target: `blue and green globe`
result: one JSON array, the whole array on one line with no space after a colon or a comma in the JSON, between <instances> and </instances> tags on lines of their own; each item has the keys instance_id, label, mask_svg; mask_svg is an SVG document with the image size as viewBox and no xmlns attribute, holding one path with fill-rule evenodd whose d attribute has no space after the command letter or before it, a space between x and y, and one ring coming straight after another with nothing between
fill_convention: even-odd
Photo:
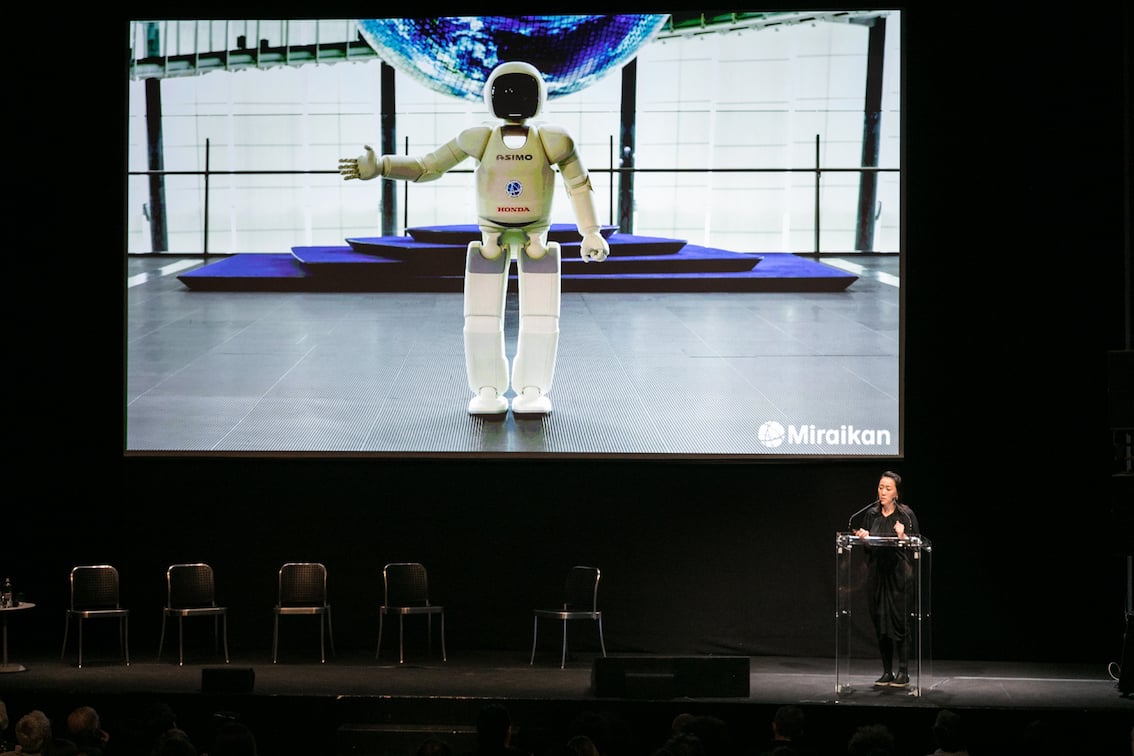
<instances>
[{"instance_id":1,"label":"blue and green globe","mask_svg":"<svg viewBox=\"0 0 1134 756\"><path fill-rule=\"evenodd\" d=\"M363 37L386 63L437 92L472 101L480 101L487 77L500 62L523 61L534 65L544 76L549 100L582 90L626 64L665 24L668 14L654 15L598 15L498 16L362 19L358 23Z\"/></svg>"}]
</instances>

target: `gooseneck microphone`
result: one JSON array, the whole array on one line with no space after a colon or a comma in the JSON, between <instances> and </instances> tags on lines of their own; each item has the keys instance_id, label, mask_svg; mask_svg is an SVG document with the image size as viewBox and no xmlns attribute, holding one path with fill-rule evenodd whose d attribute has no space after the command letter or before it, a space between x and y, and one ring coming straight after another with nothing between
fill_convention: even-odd
<instances>
[{"instance_id":1,"label":"gooseneck microphone","mask_svg":"<svg viewBox=\"0 0 1134 756\"><path fill-rule=\"evenodd\" d=\"M879 504L881 500L876 499L851 515L848 521L847 531L853 530L853 526L852 524L854 519L872 507Z\"/></svg>"}]
</instances>

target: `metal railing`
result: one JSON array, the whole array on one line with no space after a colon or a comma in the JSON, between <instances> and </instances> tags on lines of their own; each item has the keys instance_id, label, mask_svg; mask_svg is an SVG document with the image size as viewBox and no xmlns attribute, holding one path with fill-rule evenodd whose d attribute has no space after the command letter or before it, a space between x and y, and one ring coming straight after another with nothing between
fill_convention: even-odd
<instances>
[{"instance_id":1,"label":"metal railing","mask_svg":"<svg viewBox=\"0 0 1134 756\"><path fill-rule=\"evenodd\" d=\"M130 53L129 76L134 79L175 77L206 74L215 71L231 71L324 63L329 64L376 58L378 54L360 36L356 20L211 20L188 20L132 21L130 31Z\"/></svg>"},{"instance_id":2,"label":"metal railing","mask_svg":"<svg viewBox=\"0 0 1134 756\"><path fill-rule=\"evenodd\" d=\"M821 180L824 173L850 173L865 174L900 173L901 169L863 166L838 168L822 167L820 157L820 138L815 136L815 163L812 167L744 168L657 168L613 167L615 151L611 138L611 166L588 168L590 174L608 174L610 193L610 225L614 225L616 192L615 177L627 174L687 174L810 173L814 175L814 222L812 255L820 256L821 216ZM168 176L202 176L204 181L203 222L203 255L207 258L209 254L209 218L210 178L214 176L267 175L339 175L338 169L296 170L212 170L210 166L210 140L205 141L205 165L203 170L157 170L127 171L129 176L161 177ZM408 227L408 181L403 203L403 227ZM476 169L452 169L448 174L473 174Z\"/></svg>"}]
</instances>

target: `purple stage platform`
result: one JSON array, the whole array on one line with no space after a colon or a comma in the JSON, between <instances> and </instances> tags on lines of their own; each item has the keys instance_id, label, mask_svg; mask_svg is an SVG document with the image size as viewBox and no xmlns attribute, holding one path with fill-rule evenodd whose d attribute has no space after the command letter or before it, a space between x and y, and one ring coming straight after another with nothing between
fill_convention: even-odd
<instances>
[{"instance_id":1,"label":"purple stage platform","mask_svg":"<svg viewBox=\"0 0 1134 756\"><path fill-rule=\"evenodd\" d=\"M347 238L347 246L297 246L288 254L236 254L177 276L189 289L205 291L390 291L462 292L467 242L479 238L479 230L474 224L409 229L406 236ZM843 291L857 279L855 275L791 253L741 253L689 244L683 240L617 233L613 226L601 229L610 244L610 255L604 263L585 263L579 256L580 238L573 225L559 224L552 227L548 238L561 244L562 291L568 292L664 292L765 291L798 292Z\"/></svg>"}]
</instances>

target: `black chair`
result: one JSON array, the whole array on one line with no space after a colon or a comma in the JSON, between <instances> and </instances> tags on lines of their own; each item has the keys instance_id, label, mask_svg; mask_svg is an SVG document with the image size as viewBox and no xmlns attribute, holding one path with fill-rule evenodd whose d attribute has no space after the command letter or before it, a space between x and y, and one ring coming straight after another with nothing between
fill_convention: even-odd
<instances>
[{"instance_id":1,"label":"black chair","mask_svg":"<svg viewBox=\"0 0 1134 756\"><path fill-rule=\"evenodd\" d=\"M601 574L597 567L583 566L573 566L568 572L565 585L564 600L559 609L534 609L533 640L530 664L534 664L538 635L539 618L561 620L563 627L561 669L566 666L568 623L574 620L588 620L596 622L603 656L606 656L602 622L602 613L598 608L598 587Z\"/></svg>"},{"instance_id":2,"label":"black chair","mask_svg":"<svg viewBox=\"0 0 1134 756\"><path fill-rule=\"evenodd\" d=\"M432 649L432 615L439 615L440 623L442 660L447 661L444 624L444 607L432 604L429 595L427 570L421 563L411 562L388 563L383 570L384 598L383 604L379 608L379 628L376 658L379 658L385 617L389 614L397 614L399 621L399 663L404 663L404 618L408 615L427 615L427 649Z\"/></svg>"},{"instance_id":3,"label":"black chair","mask_svg":"<svg viewBox=\"0 0 1134 756\"><path fill-rule=\"evenodd\" d=\"M128 638L129 610L121 607L119 574L115 566L104 565L75 565L70 572L70 603L65 615L65 628L61 661L66 657L68 634L72 618L78 619L78 668L83 666L83 625L85 620L105 618L119 620L119 643L126 665L129 666Z\"/></svg>"},{"instance_id":4,"label":"black chair","mask_svg":"<svg viewBox=\"0 0 1134 756\"><path fill-rule=\"evenodd\" d=\"M299 615L318 616L320 624L320 646L321 662L326 662L325 637L329 639L332 655L334 650L331 607L328 601L327 584L327 569L323 564L315 562L289 562L281 566L278 577L278 602L274 608L275 620L273 639L273 664L278 661L279 620L282 615Z\"/></svg>"},{"instance_id":5,"label":"black chair","mask_svg":"<svg viewBox=\"0 0 1134 756\"><path fill-rule=\"evenodd\" d=\"M217 648L218 638L223 638L225 664L229 662L227 635L227 607L216 605L214 573L210 565L205 563L181 563L168 566L166 574L167 590L167 601L163 611L162 624L158 653L160 661L166 630L166 620L170 617L176 617L178 621L179 649L179 667L184 665L183 620L188 617L213 617L214 653Z\"/></svg>"}]
</instances>

